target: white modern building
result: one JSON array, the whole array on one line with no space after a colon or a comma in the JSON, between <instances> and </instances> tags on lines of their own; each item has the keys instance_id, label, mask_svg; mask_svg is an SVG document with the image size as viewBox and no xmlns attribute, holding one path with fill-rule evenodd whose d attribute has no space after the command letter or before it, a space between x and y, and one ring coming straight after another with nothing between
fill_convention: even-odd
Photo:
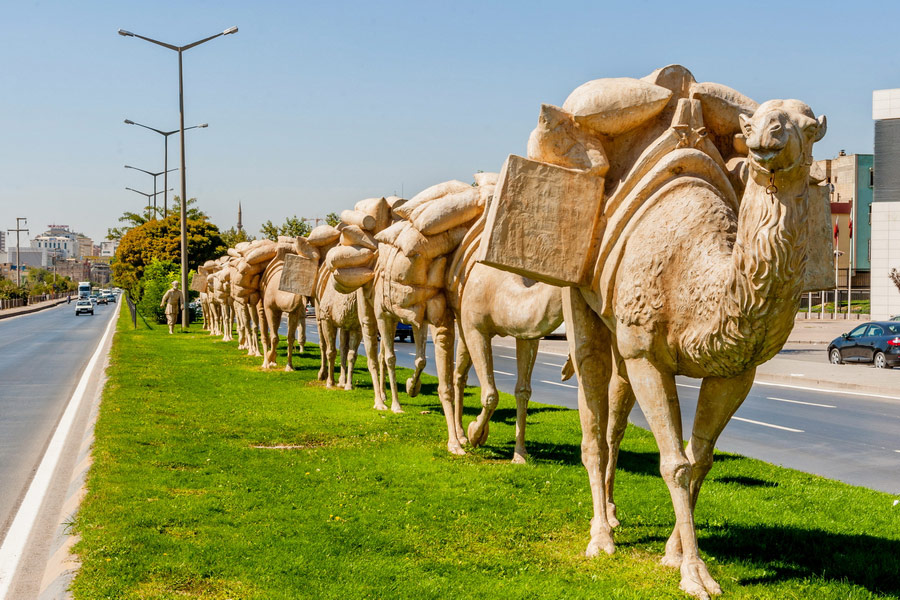
<instances>
[{"instance_id":1,"label":"white modern building","mask_svg":"<svg viewBox=\"0 0 900 600\"><path fill-rule=\"evenodd\" d=\"M71 231L67 225L48 225L49 229L42 234L37 236L31 240L31 244L32 248L44 250L49 255L63 260L72 258L76 259L81 258L80 248L78 239L80 235Z\"/></svg>"},{"instance_id":2,"label":"white modern building","mask_svg":"<svg viewBox=\"0 0 900 600\"><path fill-rule=\"evenodd\" d=\"M889 278L890 269L900 270L900 88L873 91L873 118L875 122L874 191L871 214L871 318L877 320L900 314L900 291Z\"/></svg>"},{"instance_id":3,"label":"white modern building","mask_svg":"<svg viewBox=\"0 0 900 600\"><path fill-rule=\"evenodd\" d=\"M116 251L119 244L119 240L110 240L101 242L100 247L100 257L110 257L114 256Z\"/></svg>"},{"instance_id":4,"label":"white modern building","mask_svg":"<svg viewBox=\"0 0 900 600\"><path fill-rule=\"evenodd\" d=\"M4 231L0 231L0 252L5 252L6 250L6 232Z\"/></svg>"}]
</instances>

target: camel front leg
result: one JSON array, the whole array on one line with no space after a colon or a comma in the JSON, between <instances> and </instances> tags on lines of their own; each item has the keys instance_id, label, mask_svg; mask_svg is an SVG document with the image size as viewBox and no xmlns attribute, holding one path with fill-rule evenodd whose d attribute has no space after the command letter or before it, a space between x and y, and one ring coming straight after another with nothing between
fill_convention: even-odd
<instances>
[{"instance_id":1,"label":"camel front leg","mask_svg":"<svg viewBox=\"0 0 900 600\"><path fill-rule=\"evenodd\" d=\"M648 421L660 451L660 472L669 490L676 517L676 528L680 536L683 557L679 563L681 575L680 588L685 592L700 599L708 599L710 595L721 594L721 589L712 577L699 555L694 522L690 488L692 476L691 464L686 455L683 445L680 407L674 375L665 371L645 355L634 358L625 358L628 377L638 402ZM672 566L666 557L664 564Z\"/></svg>"},{"instance_id":2,"label":"camel front leg","mask_svg":"<svg viewBox=\"0 0 900 600\"><path fill-rule=\"evenodd\" d=\"M259 341L257 336L260 330L260 317L258 309L258 305L252 305L253 304L247 306L250 320L250 332L251 336L250 343L250 348L247 355L254 356L261 356Z\"/></svg>"},{"instance_id":3,"label":"camel front leg","mask_svg":"<svg viewBox=\"0 0 900 600\"><path fill-rule=\"evenodd\" d=\"M448 451L453 454L460 455L465 455L458 433L461 429L461 407L455 407L451 382L453 374L454 341L455 336L453 320L445 315L444 322L439 325L431 325L431 332L435 350L435 358L438 381L438 392L448 429Z\"/></svg>"},{"instance_id":4,"label":"camel front leg","mask_svg":"<svg viewBox=\"0 0 900 600\"><path fill-rule=\"evenodd\" d=\"M499 395L495 384L491 343L491 338L468 324L464 323L464 335L466 339L470 357L481 386L481 401L482 409L476 419L470 423L467 430L469 442L476 448L486 442L489 432L489 423L499 401Z\"/></svg>"},{"instance_id":5,"label":"camel front leg","mask_svg":"<svg viewBox=\"0 0 900 600\"><path fill-rule=\"evenodd\" d=\"M525 446L525 434L528 404L532 394L532 390L530 382L538 351L539 340L528 340L516 339L517 379L515 392L517 412L516 417L516 441L514 454L512 462L516 464L525 464L528 455Z\"/></svg>"},{"instance_id":6,"label":"camel front leg","mask_svg":"<svg viewBox=\"0 0 900 600\"><path fill-rule=\"evenodd\" d=\"M562 288L564 318L567 326L567 338L571 360L578 382L578 408L582 434L581 451L583 464L588 474L592 497L593 517L591 521L590 540L586 552L587 557L597 556L601 551L612 555L615 549L611 528L607 519L605 489L604 485L608 451L606 439L606 432L608 417L608 386L611 373L611 335L605 324L589 306L578 289Z\"/></svg>"},{"instance_id":7,"label":"camel front leg","mask_svg":"<svg viewBox=\"0 0 900 600\"><path fill-rule=\"evenodd\" d=\"M756 369L754 368L734 378L706 377L702 382L695 415L692 436L685 453L691 464L690 496L692 509L695 508L702 484L712 466L715 443L729 421L745 399L752 386ZM670 566L680 566L683 556L680 530L676 527L667 542L664 563Z\"/></svg>"},{"instance_id":8,"label":"camel front leg","mask_svg":"<svg viewBox=\"0 0 900 600\"><path fill-rule=\"evenodd\" d=\"M288 313L287 351L287 363L285 368L285 372L291 372L294 370L293 365L294 342L298 324L301 320L300 315L300 309L296 309Z\"/></svg>"},{"instance_id":9,"label":"camel front leg","mask_svg":"<svg viewBox=\"0 0 900 600\"><path fill-rule=\"evenodd\" d=\"M358 314L366 356L367 366L372 383L374 395L374 408L378 410L387 410L383 382L381 378L381 361L379 355L379 349L377 323L374 312L374 304L372 296L373 283L369 283L357 290L357 304Z\"/></svg>"},{"instance_id":10,"label":"camel front leg","mask_svg":"<svg viewBox=\"0 0 900 600\"><path fill-rule=\"evenodd\" d=\"M463 335L461 331L456 346L456 356L454 370L454 408L460 412L460 424L462 412L464 405L464 397L469 371L472 361ZM457 433L460 443L465 444L469 442L464 431L461 428Z\"/></svg>"},{"instance_id":11,"label":"camel front leg","mask_svg":"<svg viewBox=\"0 0 900 600\"><path fill-rule=\"evenodd\" d=\"M427 332L425 328L414 325L412 327L416 351L416 355L414 364L415 368L414 374L406 382L406 392L408 396L413 397L417 396L421 388L421 374L425 367L427 362L426 356Z\"/></svg>"},{"instance_id":12,"label":"camel front leg","mask_svg":"<svg viewBox=\"0 0 900 600\"><path fill-rule=\"evenodd\" d=\"M398 399L398 395L395 369L396 365L396 358L394 348L394 338L397 320L392 315L384 314L380 314L377 319L378 327L381 338L381 347L383 364L379 380L381 389L383 389L384 383L384 375L386 370L389 379L392 401L391 410L396 413L402 413L403 411Z\"/></svg>"},{"instance_id":13,"label":"camel front leg","mask_svg":"<svg viewBox=\"0 0 900 600\"><path fill-rule=\"evenodd\" d=\"M268 368L269 342L269 328L263 302L261 299L257 306L257 314L260 327L260 336L262 344L262 355L263 357L262 368Z\"/></svg>"},{"instance_id":14,"label":"camel front leg","mask_svg":"<svg viewBox=\"0 0 900 600\"><path fill-rule=\"evenodd\" d=\"M226 301L223 305L222 315L223 313L223 336L222 341L232 341L233 337L232 335L233 319L232 306Z\"/></svg>"},{"instance_id":15,"label":"camel front leg","mask_svg":"<svg viewBox=\"0 0 900 600\"><path fill-rule=\"evenodd\" d=\"M306 307L307 301L304 297L303 301L298 309L298 331L299 335L297 339L298 343L298 354L302 354L305 349L305 345L307 338L307 333L306 329L307 325L306 320Z\"/></svg>"}]
</instances>

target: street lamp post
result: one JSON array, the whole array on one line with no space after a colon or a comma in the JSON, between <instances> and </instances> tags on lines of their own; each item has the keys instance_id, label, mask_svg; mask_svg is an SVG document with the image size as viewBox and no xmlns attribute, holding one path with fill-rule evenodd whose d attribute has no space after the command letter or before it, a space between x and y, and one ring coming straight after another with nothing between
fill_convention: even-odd
<instances>
[{"instance_id":1,"label":"street lamp post","mask_svg":"<svg viewBox=\"0 0 900 600\"><path fill-rule=\"evenodd\" d=\"M157 194L157 177L162 174L164 175L171 171L177 170L173 169L166 171L156 172L156 173L128 165L124 165L125 169L131 169L140 171L153 176L154 190L154 200L153 202L154 218L158 218L156 201L155 197ZM164 205L164 210L163 217L166 218L166 209ZM165 180L163 193L166 194Z\"/></svg>"},{"instance_id":2,"label":"street lamp post","mask_svg":"<svg viewBox=\"0 0 900 600\"><path fill-rule=\"evenodd\" d=\"M16 232L17 236L16 253L16 283L17 287L21 287L21 273L20 250L20 238L19 236L20 232L29 232L29 230L21 227L21 221L25 221L27 225L27 218L17 218L16 229L9 229L8 232Z\"/></svg>"},{"instance_id":3,"label":"street lamp post","mask_svg":"<svg viewBox=\"0 0 900 600\"><path fill-rule=\"evenodd\" d=\"M181 286L184 297L182 317L182 330L187 329L189 313L188 307L187 254L186 209L187 203L185 157L183 73L183 53L188 50L218 37L235 33L239 30L234 26L219 33L183 46L176 46L121 29L117 32L124 37L135 37L177 52L178 56L179 78L180 144L181 158L180 162L181 176L181 205L180 215L181 237Z\"/></svg>"},{"instance_id":4,"label":"street lamp post","mask_svg":"<svg viewBox=\"0 0 900 600\"><path fill-rule=\"evenodd\" d=\"M179 133L179 129L169 131L165 131L158 129L139 123L133 121L129 119L125 119L123 123L131 125L136 125L160 134L164 136L164 169L166 169L164 176L164 189L168 189L167 180L167 174L169 171L167 165L167 147L168 137L173 134ZM197 128L208 128L208 123L203 123L201 124L185 128L184 131L186 131ZM167 194L164 194L164 218L167 214Z\"/></svg>"},{"instance_id":5,"label":"street lamp post","mask_svg":"<svg viewBox=\"0 0 900 600\"><path fill-rule=\"evenodd\" d=\"M151 193L146 193L129 187L125 187L126 190L132 191L146 197L147 199L147 205L148 213L151 208L155 211L156 209L156 201L155 197L160 194L165 193L162 191ZM151 198L153 198L153 203L151 207ZM173 189L169 189L168 191L173 191Z\"/></svg>"}]
</instances>

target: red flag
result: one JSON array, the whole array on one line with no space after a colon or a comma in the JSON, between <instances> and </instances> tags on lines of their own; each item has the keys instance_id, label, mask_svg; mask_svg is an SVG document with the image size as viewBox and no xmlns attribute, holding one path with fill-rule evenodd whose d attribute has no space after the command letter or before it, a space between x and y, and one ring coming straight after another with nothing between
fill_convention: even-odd
<instances>
[{"instance_id":1,"label":"red flag","mask_svg":"<svg viewBox=\"0 0 900 600\"><path fill-rule=\"evenodd\" d=\"M839 222L836 218L833 232L835 244L839 243L838 242L839 230Z\"/></svg>"},{"instance_id":2,"label":"red flag","mask_svg":"<svg viewBox=\"0 0 900 600\"><path fill-rule=\"evenodd\" d=\"M849 236L852 240L853 234L853 227L852 216L849 221Z\"/></svg>"}]
</instances>

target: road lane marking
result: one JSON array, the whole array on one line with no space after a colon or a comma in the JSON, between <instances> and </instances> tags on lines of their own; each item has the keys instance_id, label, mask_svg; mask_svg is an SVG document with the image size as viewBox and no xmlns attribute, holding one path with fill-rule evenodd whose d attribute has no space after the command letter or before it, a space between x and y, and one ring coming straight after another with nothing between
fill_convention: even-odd
<instances>
[{"instance_id":1,"label":"road lane marking","mask_svg":"<svg viewBox=\"0 0 900 600\"><path fill-rule=\"evenodd\" d=\"M550 366L553 367L562 368L564 365L552 363L542 362L540 362L538 363L546 366Z\"/></svg>"},{"instance_id":2,"label":"road lane marking","mask_svg":"<svg viewBox=\"0 0 900 600\"><path fill-rule=\"evenodd\" d=\"M495 369L493 373L498 374L510 376L515 376L515 374Z\"/></svg>"},{"instance_id":3,"label":"road lane marking","mask_svg":"<svg viewBox=\"0 0 900 600\"><path fill-rule=\"evenodd\" d=\"M416 353L411 353L407 352L408 355L411 356L415 356L413 357L417 356Z\"/></svg>"},{"instance_id":4,"label":"road lane marking","mask_svg":"<svg viewBox=\"0 0 900 600\"><path fill-rule=\"evenodd\" d=\"M544 383L552 385L574 389L578 389L578 386L574 385L567 384L559 382L550 381L546 380L540 380L541 383Z\"/></svg>"},{"instance_id":5,"label":"road lane marking","mask_svg":"<svg viewBox=\"0 0 900 600\"><path fill-rule=\"evenodd\" d=\"M783 384L770 382L754 381L754 385L762 385L817 392L857 396L885 399L894 400L900 400L900 396L893 396L861 392L848 391L844 390L837 390L804 386L799 386L787 384Z\"/></svg>"},{"instance_id":6,"label":"road lane marking","mask_svg":"<svg viewBox=\"0 0 900 600\"><path fill-rule=\"evenodd\" d=\"M686 384L676 383L676 386L696 389L700 389L701 386Z\"/></svg>"},{"instance_id":7,"label":"road lane marking","mask_svg":"<svg viewBox=\"0 0 900 600\"><path fill-rule=\"evenodd\" d=\"M772 400L783 402L817 407L830 408L836 408L836 405L831 405L815 403L794 400L774 397L767 397L767 399Z\"/></svg>"},{"instance_id":8,"label":"road lane marking","mask_svg":"<svg viewBox=\"0 0 900 600\"><path fill-rule=\"evenodd\" d=\"M0 600L5 600L26 544L39 514L39 509L50 486L53 474L57 466L74 421L83 401L92 374L115 327L121 304L117 303L116 311L111 318L101 339L83 372L76 387L56 428L42 459L0 548Z\"/></svg>"},{"instance_id":9,"label":"road lane marking","mask_svg":"<svg viewBox=\"0 0 900 600\"><path fill-rule=\"evenodd\" d=\"M733 416L732 419L744 422L777 429L791 432L800 433L804 432L803 430L786 427L754 420Z\"/></svg>"}]
</instances>

